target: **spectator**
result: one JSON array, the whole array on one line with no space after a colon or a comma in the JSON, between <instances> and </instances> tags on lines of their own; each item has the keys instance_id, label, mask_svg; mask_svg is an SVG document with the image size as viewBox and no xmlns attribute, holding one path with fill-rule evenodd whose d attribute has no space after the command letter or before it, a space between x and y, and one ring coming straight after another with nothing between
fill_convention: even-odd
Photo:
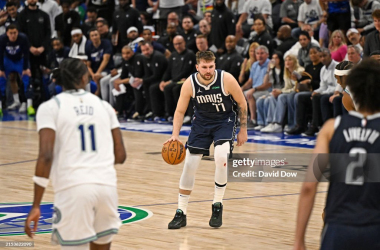
<instances>
[{"instance_id":1,"label":"spectator","mask_svg":"<svg viewBox=\"0 0 380 250\"><path fill-rule=\"evenodd\" d=\"M167 68L168 62L163 54L155 50L152 44L148 42L143 42L141 46L142 53L145 57L144 64L144 76L141 78L145 94L146 104L146 108L143 113L146 114L144 119L149 119L155 116L163 116L165 111L163 105L156 106L151 103L160 103L160 104L165 102L163 92L160 91L154 92L154 90L158 90L160 82ZM138 78L135 79L138 80Z\"/></svg>"},{"instance_id":2,"label":"spectator","mask_svg":"<svg viewBox=\"0 0 380 250\"><path fill-rule=\"evenodd\" d=\"M112 34L109 30L109 26L107 21L103 18L98 18L96 22L96 27L101 37L101 39L106 39L110 41L111 43L112 39Z\"/></svg>"},{"instance_id":3,"label":"spectator","mask_svg":"<svg viewBox=\"0 0 380 250\"><path fill-rule=\"evenodd\" d=\"M199 29L201 34L205 36L208 42L208 45L210 48L211 44L210 34L211 30L211 25L204 19L202 19L199 23Z\"/></svg>"},{"instance_id":4,"label":"spectator","mask_svg":"<svg viewBox=\"0 0 380 250\"><path fill-rule=\"evenodd\" d=\"M169 50L171 53L175 51L174 47L173 42L175 36L178 35L177 30L176 32L176 27L174 23L169 23L168 22L166 32L167 30L167 35L159 38L157 41L165 47L165 49Z\"/></svg>"},{"instance_id":5,"label":"spectator","mask_svg":"<svg viewBox=\"0 0 380 250\"><path fill-rule=\"evenodd\" d=\"M296 56L290 55L285 58L284 81L284 87L281 89L275 89L273 90L269 99L269 107L267 115L267 123L269 123L266 127L260 130L262 132L275 133L282 132L283 128L283 124L287 109L288 105L294 101L295 89L297 81L301 78L302 73L304 72L304 68L299 65ZM294 113L288 112L288 122L290 128L294 119Z\"/></svg>"},{"instance_id":6,"label":"spectator","mask_svg":"<svg viewBox=\"0 0 380 250\"><path fill-rule=\"evenodd\" d=\"M50 71L53 69L58 68L60 64L63 60L64 59L69 57L70 48L65 46L64 47L63 41L58 38L53 38L52 41L52 46L53 50L50 52L46 71L44 73L48 74L52 73Z\"/></svg>"},{"instance_id":7,"label":"spectator","mask_svg":"<svg viewBox=\"0 0 380 250\"><path fill-rule=\"evenodd\" d=\"M74 26L75 27L79 27L80 25L80 18L79 14L75 11L74 10L70 10L70 2L67 0L65 0L61 2L62 9L62 13L56 16L55 19L55 29L59 38L63 39L64 46L68 46L68 48L71 44L71 32Z\"/></svg>"},{"instance_id":8,"label":"spectator","mask_svg":"<svg viewBox=\"0 0 380 250\"><path fill-rule=\"evenodd\" d=\"M356 22L356 27L359 33L365 35L375 30L374 21L372 17L372 13L377 9L380 9L380 4L378 1L370 0L352 0L352 4L354 7L358 7L362 10L361 13L360 20Z\"/></svg>"},{"instance_id":9,"label":"spectator","mask_svg":"<svg viewBox=\"0 0 380 250\"><path fill-rule=\"evenodd\" d=\"M285 68L283 56L281 52L275 51L272 57L272 59L268 66L267 72L264 78L264 83L270 83L273 89L282 89L284 86L284 66ZM272 96L272 93L268 93L268 94L259 98L257 102L257 126L253 130L260 130L264 128L269 123L268 120L269 101Z\"/></svg>"},{"instance_id":10,"label":"spectator","mask_svg":"<svg viewBox=\"0 0 380 250\"><path fill-rule=\"evenodd\" d=\"M184 0L157 0L158 4L155 7L159 9L159 26L160 28L158 33L162 35L163 31L165 28L163 27L167 27L167 23L171 22L175 22L175 20L172 20L172 17L169 17L169 13L174 12L176 13L177 22L181 17L181 7L185 5ZM179 23L177 23L177 28L178 26L179 28Z\"/></svg>"},{"instance_id":11,"label":"spectator","mask_svg":"<svg viewBox=\"0 0 380 250\"><path fill-rule=\"evenodd\" d=\"M305 2L300 5L297 19L299 28L296 28L300 31L303 25L307 24L311 25L311 27L315 32L319 33L319 27L325 20L321 17L323 17L323 12L318 0L305 0ZM294 37L298 37L296 33Z\"/></svg>"},{"instance_id":12,"label":"spectator","mask_svg":"<svg viewBox=\"0 0 380 250\"><path fill-rule=\"evenodd\" d=\"M227 52L221 56L217 58L216 63L216 68L229 72L238 82L240 71L241 65L244 59L243 58L236 50L236 41L235 36L231 35L230 35L226 37L225 42L225 47Z\"/></svg>"},{"instance_id":13,"label":"spectator","mask_svg":"<svg viewBox=\"0 0 380 250\"><path fill-rule=\"evenodd\" d=\"M346 35L349 41L353 46L358 47L361 55L363 52L363 48L360 44L361 35L360 35L358 30L354 28L350 28L347 32Z\"/></svg>"},{"instance_id":14,"label":"spectator","mask_svg":"<svg viewBox=\"0 0 380 250\"><path fill-rule=\"evenodd\" d=\"M279 29L277 33L277 39L281 41L281 43L276 49L276 50L282 52L280 53L284 54L289 50L296 44L298 40L291 35L291 27L288 25L282 25Z\"/></svg>"},{"instance_id":15,"label":"spectator","mask_svg":"<svg viewBox=\"0 0 380 250\"><path fill-rule=\"evenodd\" d=\"M257 43L251 43L251 44L248 51L248 58L249 59L245 58L242 64L239 77L239 81L238 81L240 85L244 84L249 78L250 74L250 70L252 66L253 63L256 62L255 49L260 45Z\"/></svg>"},{"instance_id":16,"label":"spectator","mask_svg":"<svg viewBox=\"0 0 380 250\"><path fill-rule=\"evenodd\" d=\"M361 60L361 52L359 48L353 45L349 45L347 49L347 60L353 63L354 65L358 64Z\"/></svg>"},{"instance_id":17,"label":"spectator","mask_svg":"<svg viewBox=\"0 0 380 250\"><path fill-rule=\"evenodd\" d=\"M264 23L271 29L273 28L273 24L271 14L272 16L272 6L268 0L260 0L256 1L245 1L244 6L241 13L239 11L240 16L238 21L236 25L236 36L239 38L243 36L248 37L252 29L252 25L253 25L256 18L259 14L265 19Z\"/></svg>"},{"instance_id":18,"label":"spectator","mask_svg":"<svg viewBox=\"0 0 380 250\"><path fill-rule=\"evenodd\" d=\"M344 35L341 30L336 30L332 33L329 44L329 49L333 60L339 62L343 61L347 53L347 46L345 40Z\"/></svg>"},{"instance_id":19,"label":"spectator","mask_svg":"<svg viewBox=\"0 0 380 250\"><path fill-rule=\"evenodd\" d=\"M299 8L302 2L300 1L302 0L285 0L282 4L281 6L280 13L282 24L286 24L290 26L293 29L298 27L297 19L299 11Z\"/></svg>"},{"instance_id":20,"label":"spectator","mask_svg":"<svg viewBox=\"0 0 380 250\"><path fill-rule=\"evenodd\" d=\"M311 61L309 57L309 51L312 45L311 42L310 37L308 33L304 31L303 30L300 34L299 38L299 42L301 46L301 47L298 53L298 61L301 66L306 67L310 64L311 64Z\"/></svg>"},{"instance_id":21,"label":"spectator","mask_svg":"<svg viewBox=\"0 0 380 250\"><path fill-rule=\"evenodd\" d=\"M152 31L148 28L144 28L142 36L143 36L145 42L151 43L153 47L154 51L158 51L165 55L166 58L169 58L171 54L172 53L161 44L156 41L153 40L152 35ZM138 53L141 53L141 47L138 47L137 50Z\"/></svg>"},{"instance_id":22,"label":"spectator","mask_svg":"<svg viewBox=\"0 0 380 250\"><path fill-rule=\"evenodd\" d=\"M255 53L256 58L257 62L253 63L250 72L250 76L249 78L242 87L242 89L248 102L250 111L250 126L256 126L256 102L260 97L269 94L268 89L270 90L271 86L269 82L264 82L264 78L267 71L268 65L270 60L268 59L269 55L268 47L261 45L256 48Z\"/></svg>"},{"instance_id":23,"label":"spectator","mask_svg":"<svg viewBox=\"0 0 380 250\"><path fill-rule=\"evenodd\" d=\"M341 1L328 1L328 5L327 12L328 10L327 26L330 32L332 32L339 29L343 31L344 35L348 29L351 28L351 13L349 0L343 0Z\"/></svg>"},{"instance_id":24,"label":"spectator","mask_svg":"<svg viewBox=\"0 0 380 250\"><path fill-rule=\"evenodd\" d=\"M225 38L229 35L235 35L235 18L232 12L229 10L225 4L225 0L215 0L214 8L212 12L212 24L210 36L209 38L211 43L210 50L219 55L223 54L225 51L224 42Z\"/></svg>"},{"instance_id":25,"label":"spectator","mask_svg":"<svg viewBox=\"0 0 380 250\"><path fill-rule=\"evenodd\" d=\"M213 5L214 1L215 0L208 0L200 1L198 0L197 7L197 9L196 16L192 15L199 21L201 20L205 17L205 13L211 13L214 7Z\"/></svg>"},{"instance_id":26,"label":"spectator","mask_svg":"<svg viewBox=\"0 0 380 250\"><path fill-rule=\"evenodd\" d=\"M104 18L108 23L112 23L113 19L113 15L115 11L115 1L113 0L89 0L88 2L87 0L88 6L89 7L95 7L96 11L97 9L98 17ZM127 0L122 0L118 2L120 7L122 4L121 2ZM129 0L128 1L128 5L130 5L130 4Z\"/></svg>"},{"instance_id":27,"label":"spectator","mask_svg":"<svg viewBox=\"0 0 380 250\"><path fill-rule=\"evenodd\" d=\"M207 38L205 35L201 34L196 37L196 42L197 50L203 52L207 51L209 50Z\"/></svg>"},{"instance_id":28,"label":"spectator","mask_svg":"<svg viewBox=\"0 0 380 250\"><path fill-rule=\"evenodd\" d=\"M130 27L137 27L139 35L143 30L143 24L142 26L140 15L138 11L130 6L129 0L119 0L120 6L119 10L114 11L113 18L112 33L112 37L113 45L120 48L128 44L128 40L126 35L127 31Z\"/></svg>"},{"instance_id":29,"label":"spectator","mask_svg":"<svg viewBox=\"0 0 380 250\"><path fill-rule=\"evenodd\" d=\"M302 28L302 31L304 31L308 33L310 38L311 38L311 43L314 45L319 47L319 42L316 40L315 40L313 36L314 32L309 24L304 24ZM297 56L298 56L299 51L302 47L299 41L291 47L291 49L286 52L284 56L286 57L287 55L291 54Z\"/></svg>"},{"instance_id":30,"label":"spectator","mask_svg":"<svg viewBox=\"0 0 380 250\"><path fill-rule=\"evenodd\" d=\"M320 26L319 33L319 46L322 48L326 48L328 47L329 37L329 31L327 25L327 12L325 11L323 11L322 18L322 22Z\"/></svg>"},{"instance_id":31,"label":"spectator","mask_svg":"<svg viewBox=\"0 0 380 250\"><path fill-rule=\"evenodd\" d=\"M87 18L84 23L83 23L81 28L83 32L83 34L87 37L85 38L89 38L89 31L93 28L95 27L96 21L98 17L97 11L95 7L89 7L86 12Z\"/></svg>"},{"instance_id":32,"label":"spectator","mask_svg":"<svg viewBox=\"0 0 380 250\"><path fill-rule=\"evenodd\" d=\"M198 33L194 28L194 24L192 20L189 16L185 16L182 21L183 35L184 38L186 42L186 47L195 53L196 53L197 50L196 47L195 39L198 34Z\"/></svg>"},{"instance_id":33,"label":"spectator","mask_svg":"<svg viewBox=\"0 0 380 250\"><path fill-rule=\"evenodd\" d=\"M255 30L257 34L251 41L252 42L256 42L261 45L263 45L267 47L269 51L269 55L271 55L273 52L274 44L271 36L266 28L265 23L265 19L262 17L260 16L256 18L254 22L254 30Z\"/></svg>"},{"instance_id":34,"label":"spectator","mask_svg":"<svg viewBox=\"0 0 380 250\"><path fill-rule=\"evenodd\" d=\"M112 50L112 46L110 42L105 39L101 39L98 31L94 28L94 29L90 30L90 40L87 44L85 50L88 58L87 65L89 73L91 77L95 82L97 86L97 90L94 95L100 95L100 79L107 75L113 67Z\"/></svg>"},{"instance_id":35,"label":"spectator","mask_svg":"<svg viewBox=\"0 0 380 250\"><path fill-rule=\"evenodd\" d=\"M52 0L38 0L37 3L38 8L43 11L49 15L49 17L51 28L51 35L55 34L55 19L62 11L60 7L56 1Z\"/></svg>"},{"instance_id":36,"label":"spectator","mask_svg":"<svg viewBox=\"0 0 380 250\"><path fill-rule=\"evenodd\" d=\"M17 3L13 1L10 1L6 3L6 15L1 18L0 19L0 35L4 34L6 32L6 28L11 24L15 24L18 25L18 7Z\"/></svg>"},{"instance_id":37,"label":"spectator","mask_svg":"<svg viewBox=\"0 0 380 250\"><path fill-rule=\"evenodd\" d=\"M374 21L374 25L376 29L376 30L367 35L366 39L365 40L364 53L364 57L368 57L374 51L379 50L380 46L380 32L379 34L380 28L380 10L378 9L372 13L372 16Z\"/></svg>"},{"instance_id":38,"label":"spectator","mask_svg":"<svg viewBox=\"0 0 380 250\"><path fill-rule=\"evenodd\" d=\"M77 58L78 55L85 55L86 51L85 50L87 42L87 38L84 36L83 35L82 30L78 28L74 28L71 32L71 33L73 44L70 50L69 57L72 58Z\"/></svg>"}]
</instances>

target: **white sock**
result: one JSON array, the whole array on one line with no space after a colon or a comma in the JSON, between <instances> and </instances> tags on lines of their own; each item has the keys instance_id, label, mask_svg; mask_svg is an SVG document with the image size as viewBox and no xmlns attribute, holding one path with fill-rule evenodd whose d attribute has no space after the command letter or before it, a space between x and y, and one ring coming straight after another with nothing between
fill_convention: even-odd
<instances>
[{"instance_id":1,"label":"white sock","mask_svg":"<svg viewBox=\"0 0 380 250\"><path fill-rule=\"evenodd\" d=\"M27 107L31 107L33 104L33 103L32 99L27 99Z\"/></svg>"},{"instance_id":2,"label":"white sock","mask_svg":"<svg viewBox=\"0 0 380 250\"><path fill-rule=\"evenodd\" d=\"M20 103L19 94L17 93L18 94L13 94L13 97L15 102Z\"/></svg>"},{"instance_id":3,"label":"white sock","mask_svg":"<svg viewBox=\"0 0 380 250\"><path fill-rule=\"evenodd\" d=\"M0 99L0 109L2 109L2 101Z\"/></svg>"},{"instance_id":4,"label":"white sock","mask_svg":"<svg viewBox=\"0 0 380 250\"><path fill-rule=\"evenodd\" d=\"M252 123L255 124L256 124L256 120L255 119L251 119Z\"/></svg>"},{"instance_id":5,"label":"white sock","mask_svg":"<svg viewBox=\"0 0 380 250\"><path fill-rule=\"evenodd\" d=\"M213 204L217 202L221 202L222 204L222 202L226 188L226 185L222 187L220 187L216 185L215 186L214 195Z\"/></svg>"},{"instance_id":6,"label":"white sock","mask_svg":"<svg viewBox=\"0 0 380 250\"><path fill-rule=\"evenodd\" d=\"M181 209L186 216L187 213L187 208L190 196L190 195L179 194L178 199L178 209Z\"/></svg>"},{"instance_id":7,"label":"white sock","mask_svg":"<svg viewBox=\"0 0 380 250\"><path fill-rule=\"evenodd\" d=\"M215 166L216 164L215 175L215 179L214 198L213 203L218 202L222 202L226 188L227 180L227 167L228 155L230 152L230 147L231 147L229 142L226 142L221 145L217 145L215 148L214 152Z\"/></svg>"}]
</instances>

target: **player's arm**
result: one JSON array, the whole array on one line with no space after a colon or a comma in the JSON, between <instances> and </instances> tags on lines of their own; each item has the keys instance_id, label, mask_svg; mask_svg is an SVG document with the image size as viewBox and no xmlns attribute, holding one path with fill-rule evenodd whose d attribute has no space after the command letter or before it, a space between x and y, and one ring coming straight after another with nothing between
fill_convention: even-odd
<instances>
[{"instance_id":1,"label":"player's arm","mask_svg":"<svg viewBox=\"0 0 380 250\"><path fill-rule=\"evenodd\" d=\"M30 222L34 220L34 227L33 231L36 231L40 215L40 204L46 187L48 182L49 177L53 159L54 146L55 138L55 131L50 128L42 128L39 133L39 153L36 166L34 181L35 181L34 188L34 199L33 203L32 208L26 220L25 225L25 232L29 237L33 238L33 234L30 226Z\"/></svg>"},{"instance_id":2,"label":"player's arm","mask_svg":"<svg viewBox=\"0 0 380 250\"><path fill-rule=\"evenodd\" d=\"M124 145L121 133L120 128L115 128L111 130L114 144L114 150L115 160L115 164L123 164L127 157L126 151Z\"/></svg>"},{"instance_id":3,"label":"player's arm","mask_svg":"<svg viewBox=\"0 0 380 250\"><path fill-rule=\"evenodd\" d=\"M302 186L299 200L296 231L295 240L294 250L305 249L305 243L304 239L307 225L312 211L316 194L318 183L318 178L314 174L318 172L313 169L315 167L314 162L318 155L318 164L319 172L322 172L325 167L327 166L327 162L323 163L321 157L327 156L329 152L329 144L331 139L334 132L334 127L335 119L331 119L326 122L318 135L316 145L313 152L313 158L308 168L305 181Z\"/></svg>"},{"instance_id":4,"label":"player's arm","mask_svg":"<svg viewBox=\"0 0 380 250\"><path fill-rule=\"evenodd\" d=\"M173 126L172 137L164 143L164 144L168 142L169 141L180 141L179 136L180 130L182 126L184 117L188 107L190 99L193 93L190 77L186 79L186 80L183 84L182 88L181 89L181 93L179 98L174 116L173 122Z\"/></svg>"},{"instance_id":5,"label":"player's arm","mask_svg":"<svg viewBox=\"0 0 380 250\"><path fill-rule=\"evenodd\" d=\"M348 111L356 110L355 106L351 97L346 91L343 91L342 103L343 103L344 108Z\"/></svg>"},{"instance_id":6,"label":"player's arm","mask_svg":"<svg viewBox=\"0 0 380 250\"><path fill-rule=\"evenodd\" d=\"M239 110L240 126L240 130L237 136L237 146L240 146L244 144L247 140L247 103L241 88L235 78L229 73L225 72L224 75L224 88L227 94L230 94L237 103Z\"/></svg>"},{"instance_id":7,"label":"player's arm","mask_svg":"<svg viewBox=\"0 0 380 250\"><path fill-rule=\"evenodd\" d=\"M102 62L97 71L95 74L101 74L104 70L108 64L109 61L111 56L110 54L105 54L104 53Z\"/></svg>"}]
</instances>

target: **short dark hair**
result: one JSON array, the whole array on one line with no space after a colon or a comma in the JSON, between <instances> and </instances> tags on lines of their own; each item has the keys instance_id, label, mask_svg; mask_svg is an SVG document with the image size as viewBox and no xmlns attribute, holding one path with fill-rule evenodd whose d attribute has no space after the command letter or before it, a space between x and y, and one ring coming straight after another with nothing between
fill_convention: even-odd
<instances>
[{"instance_id":1,"label":"short dark hair","mask_svg":"<svg viewBox=\"0 0 380 250\"><path fill-rule=\"evenodd\" d=\"M62 86L65 90L78 89L78 85L80 85L82 77L87 73L87 67L81 60L73 58L65 58L61 63L59 67L53 70L53 74L52 78L55 79L57 84Z\"/></svg>"},{"instance_id":2,"label":"short dark hair","mask_svg":"<svg viewBox=\"0 0 380 250\"><path fill-rule=\"evenodd\" d=\"M377 9L373 11L372 16L373 18L380 19L380 9Z\"/></svg>"},{"instance_id":3,"label":"short dark hair","mask_svg":"<svg viewBox=\"0 0 380 250\"><path fill-rule=\"evenodd\" d=\"M150 45L148 46L153 47L152 43L147 41L142 41L141 45L140 46L140 47L144 45Z\"/></svg>"},{"instance_id":4,"label":"short dark hair","mask_svg":"<svg viewBox=\"0 0 380 250\"><path fill-rule=\"evenodd\" d=\"M196 54L196 58L197 64L199 64L201 60L205 60L207 62L211 61L215 61L215 57L214 53L210 51L206 51L202 52L203 51L198 51Z\"/></svg>"},{"instance_id":5,"label":"short dark hair","mask_svg":"<svg viewBox=\"0 0 380 250\"><path fill-rule=\"evenodd\" d=\"M311 40L309 33L306 31L301 31L298 37L298 39L299 39L301 35L305 36L309 39L307 40Z\"/></svg>"},{"instance_id":6,"label":"short dark hair","mask_svg":"<svg viewBox=\"0 0 380 250\"><path fill-rule=\"evenodd\" d=\"M97 28L95 27L91 28L88 32L89 35L90 33L95 31L98 32Z\"/></svg>"},{"instance_id":7,"label":"short dark hair","mask_svg":"<svg viewBox=\"0 0 380 250\"><path fill-rule=\"evenodd\" d=\"M59 41L63 46L63 42L62 39L57 37L54 37L51 39L51 43L55 42L53 41Z\"/></svg>"},{"instance_id":8,"label":"short dark hair","mask_svg":"<svg viewBox=\"0 0 380 250\"><path fill-rule=\"evenodd\" d=\"M261 20L262 21L264 26L266 25L266 22L264 17L260 14L259 14L255 17L254 21L259 20Z\"/></svg>"},{"instance_id":9,"label":"short dark hair","mask_svg":"<svg viewBox=\"0 0 380 250\"><path fill-rule=\"evenodd\" d=\"M106 20L102 18L98 18L95 23L96 23L96 25L99 23L103 23L101 24L105 25L109 26L107 21Z\"/></svg>"},{"instance_id":10,"label":"short dark hair","mask_svg":"<svg viewBox=\"0 0 380 250\"><path fill-rule=\"evenodd\" d=\"M86 12L89 13L89 12L92 13L96 13L97 14L98 13L96 8L94 6L90 6L90 8L89 6Z\"/></svg>"},{"instance_id":11,"label":"short dark hair","mask_svg":"<svg viewBox=\"0 0 380 250\"><path fill-rule=\"evenodd\" d=\"M359 108L359 111L376 112L380 111L380 90L379 86L380 78L380 74L378 73L380 70L380 62L373 59L369 58L365 59L354 67L350 72L347 78L346 83L353 97L353 101L356 103Z\"/></svg>"},{"instance_id":12,"label":"short dark hair","mask_svg":"<svg viewBox=\"0 0 380 250\"><path fill-rule=\"evenodd\" d=\"M6 32L9 30L17 29L15 30L19 31L19 29L17 25L15 24L11 24L6 28Z\"/></svg>"},{"instance_id":13,"label":"short dark hair","mask_svg":"<svg viewBox=\"0 0 380 250\"><path fill-rule=\"evenodd\" d=\"M6 3L6 7L8 8L14 6L17 8L19 7L17 3L13 1L9 1Z\"/></svg>"}]
</instances>

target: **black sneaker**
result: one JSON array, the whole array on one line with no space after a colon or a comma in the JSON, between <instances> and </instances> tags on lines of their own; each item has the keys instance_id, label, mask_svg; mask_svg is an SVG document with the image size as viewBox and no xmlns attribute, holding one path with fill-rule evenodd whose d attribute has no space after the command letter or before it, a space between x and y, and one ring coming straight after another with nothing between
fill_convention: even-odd
<instances>
[{"instance_id":1,"label":"black sneaker","mask_svg":"<svg viewBox=\"0 0 380 250\"><path fill-rule=\"evenodd\" d=\"M302 133L302 136L315 136L316 133L319 132L319 129L311 126L305 133Z\"/></svg>"},{"instance_id":2,"label":"black sneaker","mask_svg":"<svg viewBox=\"0 0 380 250\"><path fill-rule=\"evenodd\" d=\"M222 226L222 218L223 206L221 202L217 202L212 205L212 215L210 219L209 224L212 227L218 227Z\"/></svg>"},{"instance_id":3,"label":"black sneaker","mask_svg":"<svg viewBox=\"0 0 380 250\"><path fill-rule=\"evenodd\" d=\"M287 135L298 135L304 132L306 130L302 127L297 126L292 129L287 131L285 131L286 136Z\"/></svg>"},{"instance_id":4,"label":"black sneaker","mask_svg":"<svg viewBox=\"0 0 380 250\"><path fill-rule=\"evenodd\" d=\"M177 209L176 212L176 213L173 219L168 225L168 229L178 229L186 226L186 216L181 209Z\"/></svg>"}]
</instances>

